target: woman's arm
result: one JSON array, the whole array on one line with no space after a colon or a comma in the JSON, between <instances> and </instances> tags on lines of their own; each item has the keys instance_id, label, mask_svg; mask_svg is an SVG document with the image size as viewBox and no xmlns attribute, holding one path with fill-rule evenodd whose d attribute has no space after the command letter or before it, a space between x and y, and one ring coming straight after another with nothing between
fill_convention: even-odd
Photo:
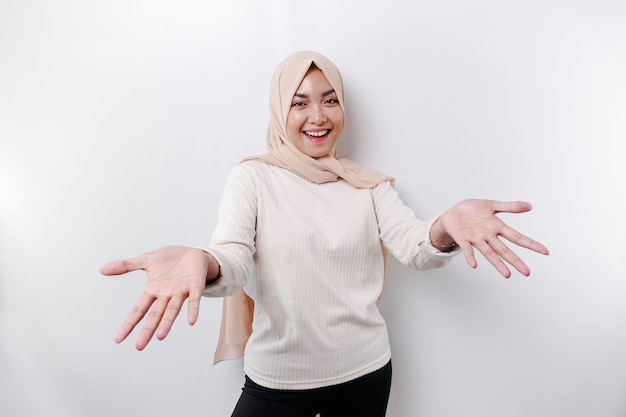
<instances>
[{"instance_id":1,"label":"woman's arm","mask_svg":"<svg viewBox=\"0 0 626 417\"><path fill-rule=\"evenodd\" d=\"M470 199L462 201L446 211L429 224L415 218L413 211L403 203L389 183L383 183L372 190L382 243L401 263L419 269L427 269L445 265L451 255L461 250L469 266L476 269L477 265L473 247L477 249L496 269L502 275L508 278L511 274L507 263L524 275L530 275L530 268L500 239L503 238L519 246L546 255L550 252L541 244L511 228L498 217L497 213L522 213L531 210L531 205L526 202L503 202L491 200Z\"/></svg>"},{"instance_id":2,"label":"woman's arm","mask_svg":"<svg viewBox=\"0 0 626 417\"><path fill-rule=\"evenodd\" d=\"M182 246L169 246L129 259L118 260L108 263L101 268L101 273L106 276L119 275L138 270L144 270L146 274L146 283L143 292L127 316L114 339L118 344L126 339L136 326L145 318L144 324L136 342L136 348L140 350L144 349L156 333L158 339L166 338L186 299L188 303L188 322L191 326L197 321L201 296L221 297L231 295L244 286L253 267L253 262L256 216L256 198L254 194L254 182L248 173L237 165L229 175L220 205L218 225L214 233L211 246L207 249L193 248Z\"/></svg>"}]
</instances>

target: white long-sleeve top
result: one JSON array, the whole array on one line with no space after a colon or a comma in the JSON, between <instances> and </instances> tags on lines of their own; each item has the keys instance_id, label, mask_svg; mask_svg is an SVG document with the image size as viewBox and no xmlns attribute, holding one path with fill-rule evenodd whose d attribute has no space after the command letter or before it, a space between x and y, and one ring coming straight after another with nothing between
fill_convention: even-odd
<instances>
[{"instance_id":1,"label":"white long-sleeve top","mask_svg":"<svg viewBox=\"0 0 626 417\"><path fill-rule=\"evenodd\" d=\"M208 250L221 266L222 278L205 290L204 296L220 297L232 294L243 286L244 290L255 302L252 334L245 348L244 370L251 379L265 387L279 389L307 389L332 385L352 380L382 367L389 361L391 354L385 322L376 305L383 288L384 266L381 244L404 265L423 270L445 266L457 252L443 253L434 248L428 239L431 223L418 220L411 209L405 205L388 181L370 189L358 189L342 180L323 184L312 183L288 170L257 161L248 161L234 167L227 180L219 210L219 221Z\"/></svg>"}]
</instances>

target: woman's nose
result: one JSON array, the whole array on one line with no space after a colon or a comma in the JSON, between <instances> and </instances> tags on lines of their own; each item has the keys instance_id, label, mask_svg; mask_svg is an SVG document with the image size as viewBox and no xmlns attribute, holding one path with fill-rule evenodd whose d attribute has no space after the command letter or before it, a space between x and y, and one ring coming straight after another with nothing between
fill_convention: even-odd
<instances>
[{"instance_id":1,"label":"woman's nose","mask_svg":"<svg viewBox=\"0 0 626 417\"><path fill-rule=\"evenodd\" d=\"M324 123L326 120L326 116L324 112L324 109L320 106L311 106L310 108L310 112L309 116L312 123L319 124Z\"/></svg>"}]
</instances>

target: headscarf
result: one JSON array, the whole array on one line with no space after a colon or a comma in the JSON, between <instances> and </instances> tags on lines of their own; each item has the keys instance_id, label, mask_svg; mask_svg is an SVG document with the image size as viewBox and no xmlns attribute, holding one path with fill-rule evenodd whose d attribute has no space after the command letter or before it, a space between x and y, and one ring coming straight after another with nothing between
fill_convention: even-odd
<instances>
[{"instance_id":1,"label":"headscarf","mask_svg":"<svg viewBox=\"0 0 626 417\"><path fill-rule=\"evenodd\" d=\"M268 153L246 158L240 161L257 160L289 170L311 182L319 184L343 180L358 188L371 188L385 181L395 182L390 176L357 164L345 158L340 158L334 146L326 156L314 158L302 153L289 138L286 132L287 119L294 95L303 79L313 64L321 70L337 95L340 106L345 112L343 82L339 70L326 56L313 51L299 51L285 58L274 71L270 86L270 105L271 117L267 131L266 142ZM223 360L239 358L243 355L246 343L252 331L252 320L254 303L242 289L233 295L224 298L220 336L214 359L214 364ZM386 252L383 247L383 254L386 260Z\"/></svg>"}]
</instances>

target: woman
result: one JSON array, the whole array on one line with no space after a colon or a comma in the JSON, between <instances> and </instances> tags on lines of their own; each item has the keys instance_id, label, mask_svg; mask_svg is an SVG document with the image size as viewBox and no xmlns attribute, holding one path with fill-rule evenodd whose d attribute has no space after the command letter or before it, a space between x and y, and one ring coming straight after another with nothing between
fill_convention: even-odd
<instances>
[{"instance_id":1,"label":"woman","mask_svg":"<svg viewBox=\"0 0 626 417\"><path fill-rule=\"evenodd\" d=\"M141 351L156 332L158 339L166 337L186 298L188 302L188 320L191 325L197 320L200 296L224 297L223 322L215 361L244 356L245 384L233 416L372 416L385 416L391 381L391 356L385 323L375 304L383 289L387 251L407 266L422 270L443 267L461 250L469 266L476 267L474 247L505 277L511 276L507 263L525 275L531 273L525 263L502 242L499 237L539 253L549 254L544 246L510 228L495 215L500 212L520 213L530 210L530 203L465 200L428 222L418 220L393 189L393 178L339 157L334 147L344 128L343 87L340 72L327 58L315 52L305 51L288 56L274 72L270 92L271 119L267 133L268 154L245 159L230 173L220 205L219 221L209 248L166 247L133 259L112 262L102 267L103 275L116 275L143 268L148 275L145 290L119 330L115 340L121 343L145 316L146 320L135 346Z\"/></svg>"}]
</instances>

